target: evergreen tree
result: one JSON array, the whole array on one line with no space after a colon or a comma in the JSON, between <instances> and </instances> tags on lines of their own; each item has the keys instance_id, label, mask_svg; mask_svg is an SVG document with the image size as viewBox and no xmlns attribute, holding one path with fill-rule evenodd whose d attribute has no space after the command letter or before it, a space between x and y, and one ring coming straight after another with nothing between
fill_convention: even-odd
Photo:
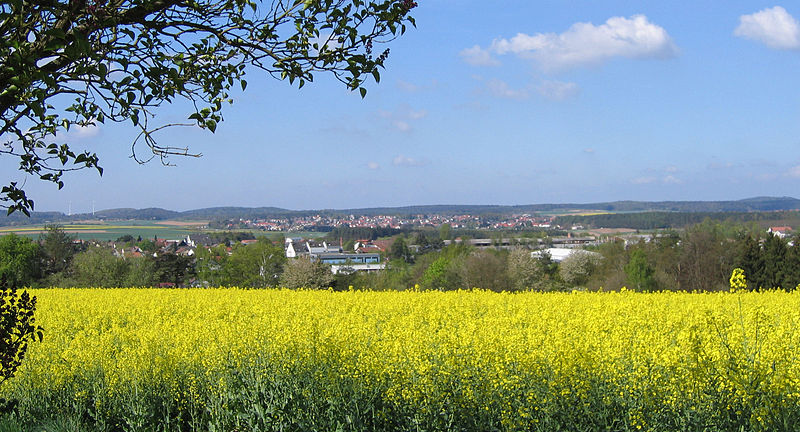
<instances>
[{"instance_id":1,"label":"evergreen tree","mask_svg":"<svg viewBox=\"0 0 800 432\"><path fill-rule=\"evenodd\" d=\"M786 264L787 246L783 239L770 233L764 243L764 288L788 288L783 286L787 275L786 268Z\"/></svg>"},{"instance_id":2,"label":"evergreen tree","mask_svg":"<svg viewBox=\"0 0 800 432\"><path fill-rule=\"evenodd\" d=\"M792 246L787 249L784 272L785 274L784 283L782 287L786 290L794 290L800 283L800 246L795 242Z\"/></svg>"},{"instance_id":3,"label":"evergreen tree","mask_svg":"<svg viewBox=\"0 0 800 432\"><path fill-rule=\"evenodd\" d=\"M764 253L758 241L749 234L741 240L739 242L735 267L743 269L747 278L747 290L757 290L764 286L764 272L765 270Z\"/></svg>"}]
</instances>

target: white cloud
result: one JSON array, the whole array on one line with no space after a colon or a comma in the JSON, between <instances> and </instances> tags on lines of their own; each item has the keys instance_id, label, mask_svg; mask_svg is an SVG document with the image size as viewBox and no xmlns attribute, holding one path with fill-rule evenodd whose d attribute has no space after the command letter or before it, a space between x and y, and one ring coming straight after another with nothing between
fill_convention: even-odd
<instances>
[{"instance_id":1,"label":"white cloud","mask_svg":"<svg viewBox=\"0 0 800 432\"><path fill-rule=\"evenodd\" d=\"M376 170L380 169L380 165L377 162L371 161L367 163L367 167L371 170Z\"/></svg>"},{"instance_id":2,"label":"white cloud","mask_svg":"<svg viewBox=\"0 0 800 432\"><path fill-rule=\"evenodd\" d=\"M419 167L425 165L424 162L413 158L402 155L399 155L394 158L392 162L394 166L407 167Z\"/></svg>"},{"instance_id":3,"label":"white cloud","mask_svg":"<svg viewBox=\"0 0 800 432\"><path fill-rule=\"evenodd\" d=\"M79 140L91 138L97 136L100 132L100 127L96 125L81 126L79 125L72 125L66 135L66 139L71 141L74 140Z\"/></svg>"},{"instance_id":4,"label":"white cloud","mask_svg":"<svg viewBox=\"0 0 800 432\"><path fill-rule=\"evenodd\" d=\"M668 184L681 184L682 182L681 180L672 175L666 175L662 180L663 183Z\"/></svg>"},{"instance_id":5,"label":"white cloud","mask_svg":"<svg viewBox=\"0 0 800 432\"><path fill-rule=\"evenodd\" d=\"M636 184L649 184L657 181L658 180L654 177L638 177L631 180L631 183Z\"/></svg>"},{"instance_id":6,"label":"white cloud","mask_svg":"<svg viewBox=\"0 0 800 432\"><path fill-rule=\"evenodd\" d=\"M501 80L493 79L486 83L486 85L490 94L496 97L512 99L526 99L529 95L527 90L523 89L513 89L505 82Z\"/></svg>"},{"instance_id":7,"label":"white cloud","mask_svg":"<svg viewBox=\"0 0 800 432\"><path fill-rule=\"evenodd\" d=\"M537 90L543 96L548 99L558 101L566 100L575 96L579 93L580 90L577 84L572 82L565 82L544 80L539 86Z\"/></svg>"},{"instance_id":8,"label":"white cloud","mask_svg":"<svg viewBox=\"0 0 800 432\"><path fill-rule=\"evenodd\" d=\"M411 122L425 118L429 113L425 110L414 110L408 107L403 107L393 111L386 111L380 110L379 115L388 120L392 127L402 132L410 132L413 128Z\"/></svg>"},{"instance_id":9,"label":"white cloud","mask_svg":"<svg viewBox=\"0 0 800 432\"><path fill-rule=\"evenodd\" d=\"M734 35L761 42L773 49L791 50L800 49L800 23L783 8L779 6L762 10L753 14L740 16L740 25L734 30Z\"/></svg>"},{"instance_id":10,"label":"white cloud","mask_svg":"<svg viewBox=\"0 0 800 432\"><path fill-rule=\"evenodd\" d=\"M474 47L464 49L459 53L460 57L467 63L474 66L496 66L501 65L499 61L492 57L490 52L477 45L473 46Z\"/></svg>"},{"instance_id":11,"label":"white cloud","mask_svg":"<svg viewBox=\"0 0 800 432\"><path fill-rule=\"evenodd\" d=\"M667 58L675 56L679 51L663 28L648 21L645 15L635 15L629 18L621 17L610 17L604 24L597 26L590 23L575 23L564 33L540 33L533 35L520 33L510 39L497 39L493 41L489 50L484 50L477 46L466 50L474 56L482 55L490 58L490 52L501 55L512 53L524 58L534 59L544 70L560 70L587 65L598 64L616 57L635 58Z\"/></svg>"},{"instance_id":12,"label":"white cloud","mask_svg":"<svg viewBox=\"0 0 800 432\"><path fill-rule=\"evenodd\" d=\"M421 119L427 117L427 113L428 114L426 110L407 110L406 115L411 119Z\"/></svg>"},{"instance_id":13,"label":"white cloud","mask_svg":"<svg viewBox=\"0 0 800 432\"><path fill-rule=\"evenodd\" d=\"M440 82L434 79L429 82L422 84L418 84L403 80L397 80L396 85L399 89L405 92L409 93L428 92L436 90L440 87Z\"/></svg>"},{"instance_id":14,"label":"white cloud","mask_svg":"<svg viewBox=\"0 0 800 432\"><path fill-rule=\"evenodd\" d=\"M396 129L402 132L408 132L412 129L410 124L408 122L400 120L393 120L391 123Z\"/></svg>"},{"instance_id":15,"label":"white cloud","mask_svg":"<svg viewBox=\"0 0 800 432\"><path fill-rule=\"evenodd\" d=\"M593 148L584 148L583 151L583 153L588 154L593 154L595 153L595 149Z\"/></svg>"}]
</instances>

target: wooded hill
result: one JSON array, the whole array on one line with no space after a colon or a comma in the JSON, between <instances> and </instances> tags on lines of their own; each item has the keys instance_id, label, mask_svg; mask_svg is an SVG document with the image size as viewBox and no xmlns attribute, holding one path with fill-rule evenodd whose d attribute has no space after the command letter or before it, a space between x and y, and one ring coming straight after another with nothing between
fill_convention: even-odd
<instances>
[{"instance_id":1,"label":"wooded hill","mask_svg":"<svg viewBox=\"0 0 800 432\"><path fill-rule=\"evenodd\" d=\"M402 216L424 214L440 214L505 215L525 213L552 213L567 212L571 210L598 211L613 213L631 213L652 212L640 218L653 219L653 212L676 213L706 213L706 215L676 216L655 215L654 227L661 225L673 226L670 218L683 218L688 221L680 224L694 223L714 213L730 213L770 212L800 209L800 200L792 197L757 197L734 201L664 201L658 202L636 201L621 201L592 203L538 204L509 206L497 205L431 205L350 209L292 210L273 207L219 207L191 210L180 212L156 208L137 209L127 208L105 210L89 213L68 215L58 212L32 212L29 218L19 212L0 218L0 226L51 223L63 223L76 220L209 220L296 217L318 214L334 216L345 215L395 215ZM585 219L568 219L577 223Z\"/></svg>"}]
</instances>

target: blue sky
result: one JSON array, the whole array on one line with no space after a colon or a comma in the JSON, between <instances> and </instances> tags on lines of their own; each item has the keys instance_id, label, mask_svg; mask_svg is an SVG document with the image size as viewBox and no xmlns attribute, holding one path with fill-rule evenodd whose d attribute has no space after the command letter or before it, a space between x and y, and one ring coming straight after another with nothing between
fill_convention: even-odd
<instances>
[{"instance_id":1,"label":"blue sky","mask_svg":"<svg viewBox=\"0 0 800 432\"><path fill-rule=\"evenodd\" d=\"M429 204L513 204L611 201L616 200L725 200L762 195L800 197L800 3L727 1L664 2L660 1L524 1L418 0L417 27L390 44L391 54L379 85L370 84L366 100L324 75L302 89L250 72L247 91L237 94L216 134L189 128L174 129L161 134L160 142L189 147L204 156L198 159L173 159L174 168L154 162L141 167L128 157L135 130L126 126L106 126L70 134L68 141L98 153L106 173L101 177L89 171L69 175L64 190L28 178L26 185L39 210L78 211L122 207L160 207L177 210L216 206L275 206L293 209L343 208ZM161 111L160 122L183 121L188 112L171 106ZM14 165L6 160L0 166L12 173Z\"/></svg>"}]
</instances>

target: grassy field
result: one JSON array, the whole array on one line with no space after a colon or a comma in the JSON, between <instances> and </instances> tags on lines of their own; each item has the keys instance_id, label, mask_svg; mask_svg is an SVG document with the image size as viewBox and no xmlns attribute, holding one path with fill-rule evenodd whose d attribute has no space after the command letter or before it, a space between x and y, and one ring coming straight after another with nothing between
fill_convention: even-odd
<instances>
[{"instance_id":1,"label":"grassy field","mask_svg":"<svg viewBox=\"0 0 800 432\"><path fill-rule=\"evenodd\" d=\"M170 240L181 239L193 233L216 231L204 228L206 222L156 221L124 221L124 223L111 223L99 222L67 224L61 225L65 231L76 239L105 241L114 240L126 235L130 235L137 239L140 235L143 239L152 239L156 237ZM278 239L283 236L291 237L314 238L324 237L326 233L316 232L268 232L260 230L235 230L253 233L254 237L264 236L274 240ZM46 230L44 225L30 225L28 226L0 227L0 235L12 233L37 239Z\"/></svg>"},{"instance_id":2,"label":"grassy field","mask_svg":"<svg viewBox=\"0 0 800 432\"><path fill-rule=\"evenodd\" d=\"M375 430L442 431L534 430L617 431L795 431L800 417L800 294L776 292L754 293L537 293L501 294L482 291L438 292L358 292L263 290L50 289L33 291L39 300L38 318L45 329L45 342L33 344L18 376L0 387L0 396L19 401L17 414L0 419L0 430L139 431Z\"/></svg>"},{"instance_id":3,"label":"grassy field","mask_svg":"<svg viewBox=\"0 0 800 432\"><path fill-rule=\"evenodd\" d=\"M126 235L151 239L155 237L167 239L177 239L184 238L188 234L195 232L198 225L190 225L159 222L141 221L126 221L122 223L102 223L67 224L61 225L64 231L77 239L86 240L98 240L102 241L113 240ZM37 238L45 231L45 227L41 225L30 225L32 226L0 227L0 235L10 233Z\"/></svg>"}]
</instances>

